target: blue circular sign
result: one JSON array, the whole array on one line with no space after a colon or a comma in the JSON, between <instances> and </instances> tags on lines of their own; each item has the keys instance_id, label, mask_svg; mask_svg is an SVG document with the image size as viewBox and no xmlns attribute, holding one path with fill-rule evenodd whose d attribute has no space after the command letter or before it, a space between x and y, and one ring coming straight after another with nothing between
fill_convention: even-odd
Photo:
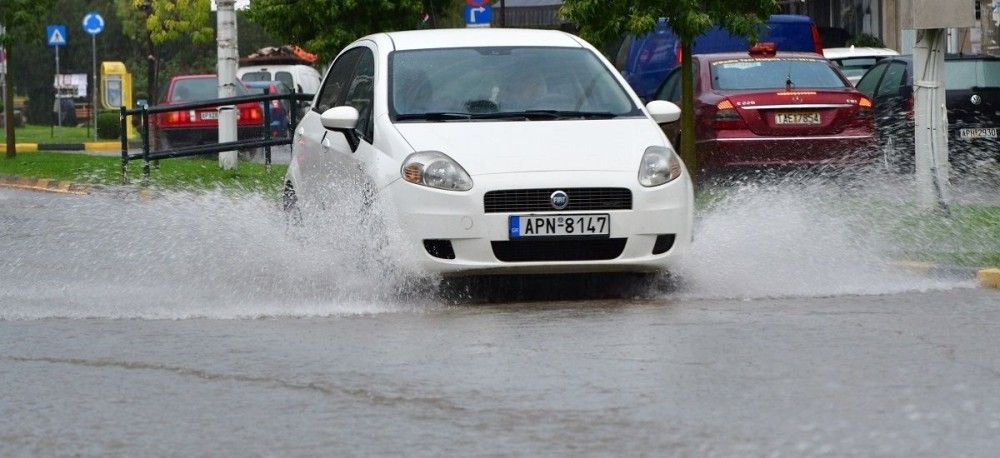
<instances>
[{"instance_id":1,"label":"blue circular sign","mask_svg":"<svg viewBox=\"0 0 1000 458\"><path fill-rule=\"evenodd\" d=\"M89 12L84 18L82 24L83 24L83 28L88 34L95 35L101 33L106 25L101 15L96 12Z\"/></svg>"}]
</instances>

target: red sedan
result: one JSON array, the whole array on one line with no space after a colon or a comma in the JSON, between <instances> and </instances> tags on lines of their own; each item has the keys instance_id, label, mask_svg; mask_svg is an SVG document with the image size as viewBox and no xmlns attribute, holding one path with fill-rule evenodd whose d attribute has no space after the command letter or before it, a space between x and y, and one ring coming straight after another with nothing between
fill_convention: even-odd
<instances>
[{"instance_id":1,"label":"red sedan","mask_svg":"<svg viewBox=\"0 0 1000 458\"><path fill-rule=\"evenodd\" d=\"M710 170L744 167L846 164L870 161L874 129L872 101L856 90L832 63L820 56L810 53L777 53L770 44L757 45L748 53L731 53L694 55L695 75L695 134L700 168ZM680 103L681 93L680 68L669 74L657 93L658 99Z\"/></svg>"},{"instance_id":2,"label":"red sedan","mask_svg":"<svg viewBox=\"0 0 1000 458\"><path fill-rule=\"evenodd\" d=\"M160 151L187 146L212 143L218 143L218 107L207 107L198 109L178 111L156 114L150 117L152 127L157 133L154 138L156 150ZM167 105L212 100L217 98L218 84L215 74L177 76L171 79L164 98L160 104ZM239 140L261 137L263 130L263 113L261 104L256 102L237 104L237 135ZM236 83L236 96L244 96L250 94L241 83Z\"/></svg>"}]
</instances>

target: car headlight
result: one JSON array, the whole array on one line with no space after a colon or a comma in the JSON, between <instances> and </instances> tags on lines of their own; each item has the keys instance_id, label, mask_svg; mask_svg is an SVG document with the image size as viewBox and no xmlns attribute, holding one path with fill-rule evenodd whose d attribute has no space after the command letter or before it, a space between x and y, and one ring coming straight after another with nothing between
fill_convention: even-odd
<instances>
[{"instance_id":1,"label":"car headlight","mask_svg":"<svg viewBox=\"0 0 1000 458\"><path fill-rule=\"evenodd\" d=\"M638 179L641 185L647 187L655 187L669 182L681 176L682 172L682 167L680 159L673 150L662 146L651 146L646 149L639 166Z\"/></svg>"},{"instance_id":2,"label":"car headlight","mask_svg":"<svg viewBox=\"0 0 1000 458\"><path fill-rule=\"evenodd\" d=\"M443 153L435 151L426 151L410 154L402 164L401 173L403 179L411 183L451 191L467 191L472 188L473 182L469 174L455 161Z\"/></svg>"}]
</instances>

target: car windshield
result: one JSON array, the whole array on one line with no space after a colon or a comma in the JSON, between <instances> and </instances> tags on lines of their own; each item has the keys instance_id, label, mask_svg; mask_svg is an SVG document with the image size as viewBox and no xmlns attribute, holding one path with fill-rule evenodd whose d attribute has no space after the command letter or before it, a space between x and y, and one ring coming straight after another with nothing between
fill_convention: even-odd
<instances>
[{"instance_id":1,"label":"car windshield","mask_svg":"<svg viewBox=\"0 0 1000 458\"><path fill-rule=\"evenodd\" d=\"M564 117L608 117L642 115L629 95L603 63L590 50L579 48L520 47L482 47L397 51L390 55L390 106L394 120L410 120L529 119L560 119Z\"/></svg>"},{"instance_id":2,"label":"car windshield","mask_svg":"<svg viewBox=\"0 0 1000 458\"><path fill-rule=\"evenodd\" d=\"M835 59L833 60L840 68L845 75L849 77L860 77L864 75L866 71L878 63L879 58L875 57L850 57L852 58Z\"/></svg>"},{"instance_id":3,"label":"car windshield","mask_svg":"<svg viewBox=\"0 0 1000 458\"><path fill-rule=\"evenodd\" d=\"M711 68L714 89L725 90L783 89L789 86L793 88L804 88L825 89L846 87L845 83L825 60L805 58L776 58L762 59L746 58L713 62Z\"/></svg>"},{"instance_id":4,"label":"car windshield","mask_svg":"<svg viewBox=\"0 0 1000 458\"><path fill-rule=\"evenodd\" d=\"M969 90L975 87L1000 87L1000 61L966 60L946 61L945 70L945 81L947 90Z\"/></svg>"},{"instance_id":5,"label":"car windshield","mask_svg":"<svg viewBox=\"0 0 1000 458\"><path fill-rule=\"evenodd\" d=\"M212 100L218 98L218 84L216 78L188 78L174 81L170 102L175 102L184 101L188 102ZM248 94L245 86L238 81L235 85L236 96L242 96Z\"/></svg>"}]
</instances>

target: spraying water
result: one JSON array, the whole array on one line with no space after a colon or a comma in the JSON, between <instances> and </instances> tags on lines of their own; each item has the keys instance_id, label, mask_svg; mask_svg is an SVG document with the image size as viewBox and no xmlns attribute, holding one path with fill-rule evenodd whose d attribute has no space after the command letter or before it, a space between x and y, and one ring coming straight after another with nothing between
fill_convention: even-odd
<instances>
[{"instance_id":1,"label":"spraying water","mask_svg":"<svg viewBox=\"0 0 1000 458\"><path fill-rule=\"evenodd\" d=\"M439 279L415 269L414 253L404 249L398 235L363 224L361 202L342 202L333 208L309 210L301 226L291 225L277 202L264 196L233 196L222 193L164 193L158 199L142 200L131 194L70 197L0 191L0 319L71 317L178 319L191 317L248 318L267 316L325 316L424 310L448 302L435 289ZM905 256L907 246L899 232L917 210L907 206L910 183L866 171L830 180L822 175L793 175L770 181L748 180L710 193L715 199L701 209L694 244L678 270L680 286L656 295L689 299L880 294L972 285L965 281L930 279L895 268L890 262ZM1000 251L987 233L977 242L983 249ZM963 195L986 198L971 191Z\"/></svg>"}]
</instances>

